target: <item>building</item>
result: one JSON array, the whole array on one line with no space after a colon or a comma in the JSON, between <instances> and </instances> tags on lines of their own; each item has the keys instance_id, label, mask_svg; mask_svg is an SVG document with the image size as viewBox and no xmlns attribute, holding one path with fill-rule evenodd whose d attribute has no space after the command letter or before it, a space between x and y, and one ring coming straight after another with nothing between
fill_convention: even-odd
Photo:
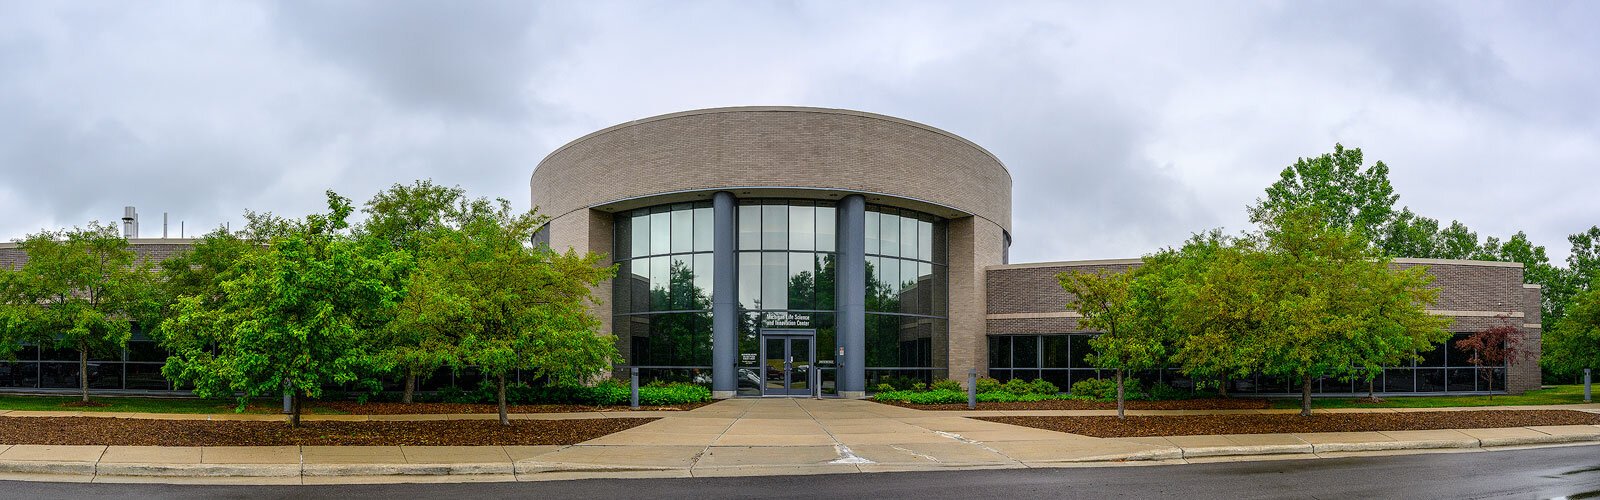
<instances>
[{"instance_id":1,"label":"building","mask_svg":"<svg viewBox=\"0 0 1600 500\"><path fill-rule=\"evenodd\" d=\"M788 107L741 107L689 111L641 119L594 132L557 149L540 163L529 180L533 204L552 219L539 237L556 248L607 253L621 269L596 313L617 336L626 366L639 368L642 377L710 381L716 397L827 394L858 398L885 378L964 379L969 369L1001 378L1044 378L1062 386L1100 374L1083 362L1089 333L1079 328L1053 275L1066 269L1127 268L1138 260L1009 264L1011 177L999 159L978 145L937 128L892 117L847 110ZM1465 334L1508 319L1538 340L1539 290L1524 283L1520 263L1399 260L1397 266L1427 265L1443 291L1434 313L1455 318L1451 330ZM1382 393L1486 391L1460 354L1444 344L1414 366L1394 367L1377 384ZM1540 384L1536 361L1512 364L1496 385L1517 393ZM1285 393L1298 387L1258 377L1231 382L1233 393ZM1366 392L1364 386L1324 379L1316 387L1322 393ZM1144 375L1182 387L1188 383L1169 371Z\"/></svg>"},{"instance_id":2,"label":"building","mask_svg":"<svg viewBox=\"0 0 1600 500\"><path fill-rule=\"evenodd\" d=\"M1077 380L1105 375L1084 363L1090 333L1080 328L1054 275L1068 269L1129 268L1139 260L1009 263L1012 179L1001 161L977 144L930 126L886 116L847 110L789 107L741 107L690 111L641 119L594 132L557 149L540 162L530 178L531 202L552 219L536 237L558 249L601 252L621 268L618 277L597 292L603 329L617 335L622 369L638 368L643 378L708 382L717 397L821 394L857 398L887 379L964 379L969 370L999 378L1045 378L1064 388ZM1523 329L1536 353L1539 339L1539 292L1516 263L1400 259L1396 266L1427 266L1442 291L1433 313L1454 318L1451 329L1461 335L1509 320ZM1445 344L1412 365L1388 369L1375 388L1386 393L1484 392L1463 354ZM121 355L91 361L91 388L107 390L172 390L159 371L166 354L140 333ZM76 352L28 347L12 362L0 361L0 387L15 389L76 388ZM1494 388L1520 392L1540 385L1537 361L1529 360L1499 370ZM1231 393L1293 393L1298 386L1254 376L1231 382ZM135 250L157 259L189 246L191 240L133 239ZM480 377L442 371L420 387L473 386ZM1323 394L1363 393L1366 385L1321 380L1316 389ZM13 243L0 244L0 266L17 267L24 257ZM1169 371L1140 375L1182 388L1189 382Z\"/></svg>"}]
</instances>

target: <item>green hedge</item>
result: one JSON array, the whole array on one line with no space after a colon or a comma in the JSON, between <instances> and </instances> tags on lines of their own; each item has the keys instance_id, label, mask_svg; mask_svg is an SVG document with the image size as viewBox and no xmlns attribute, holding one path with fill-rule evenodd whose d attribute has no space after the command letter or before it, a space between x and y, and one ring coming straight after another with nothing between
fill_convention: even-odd
<instances>
[{"instance_id":1,"label":"green hedge","mask_svg":"<svg viewBox=\"0 0 1600 500\"><path fill-rule=\"evenodd\" d=\"M631 395L630 387L618 380L605 380L593 386L533 386L523 383L507 384L507 400L509 404L521 405L532 404L568 404L609 406L626 405L630 403ZM640 405L659 406L705 402L711 400L711 391L703 386L681 382L677 383L653 383L640 387ZM450 403L481 403L492 404L497 402L495 383L486 382L471 391L465 391L452 387L440 391L430 399Z\"/></svg>"}]
</instances>

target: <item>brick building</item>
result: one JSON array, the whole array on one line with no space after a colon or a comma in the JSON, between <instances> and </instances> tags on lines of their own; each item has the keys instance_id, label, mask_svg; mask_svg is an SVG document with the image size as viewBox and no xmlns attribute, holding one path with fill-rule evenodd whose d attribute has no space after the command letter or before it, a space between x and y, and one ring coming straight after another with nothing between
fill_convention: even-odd
<instances>
[{"instance_id":1,"label":"brick building","mask_svg":"<svg viewBox=\"0 0 1600 500\"><path fill-rule=\"evenodd\" d=\"M638 368L645 378L686 380L709 384L717 397L827 394L857 398L886 378L963 379L970 368L997 378L1044 378L1066 388L1074 380L1105 375L1084 364L1090 333L1080 329L1054 276L1067 269L1127 269L1138 259L1009 264L1012 180L1003 163L982 147L945 131L906 120L857 111L792 107L743 107L696 110L641 119L593 132L550 153L530 178L531 203L552 219L535 238L558 249L599 252L621 269L617 278L597 291L603 330L616 334L622 358L617 369ZM1539 338L1539 289L1524 283L1522 267L1514 263L1401 259L1395 266L1427 266L1441 292L1433 313L1453 318L1450 330L1464 335L1507 320L1524 329L1536 350ZM1376 387L1386 393L1482 392L1486 389L1453 349L1442 344L1419 362L1386 370ZM138 336L120 358L96 360L90 386L109 389L170 390L158 372L164 356L148 339ZM0 388L76 387L74 355L33 347L11 363L0 362ZM1496 387L1518 392L1539 386L1538 361L1523 361L1498 371ZM1232 393L1292 393L1297 386L1253 376L1229 382ZM190 240L134 239L133 248L149 258L162 258L189 245ZM1322 380L1315 387L1323 394L1365 392L1365 384ZM0 244L0 266L18 267L24 258L14 244ZM1188 382L1169 370L1140 375L1183 388ZM432 384L471 384L447 373Z\"/></svg>"}]
</instances>

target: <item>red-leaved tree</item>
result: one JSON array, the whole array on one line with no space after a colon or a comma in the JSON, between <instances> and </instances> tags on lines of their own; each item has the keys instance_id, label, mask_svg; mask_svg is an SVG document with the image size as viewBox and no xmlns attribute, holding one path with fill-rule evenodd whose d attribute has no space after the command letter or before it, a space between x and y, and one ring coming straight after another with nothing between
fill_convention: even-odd
<instances>
[{"instance_id":1,"label":"red-leaved tree","mask_svg":"<svg viewBox=\"0 0 1600 500\"><path fill-rule=\"evenodd\" d=\"M1489 390L1493 391L1494 368L1508 365L1512 361L1525 361L1531 359L1531 353L1522 348L1521 344L1523 337L1521 330L1509 322L1505 316L1500 316L1501 324L1474 333L1466 338L1455 342L1456 349L1472 353L1467 362L1475 367L1480 376L1487 382Z\"/></svg>"}]
</instances>

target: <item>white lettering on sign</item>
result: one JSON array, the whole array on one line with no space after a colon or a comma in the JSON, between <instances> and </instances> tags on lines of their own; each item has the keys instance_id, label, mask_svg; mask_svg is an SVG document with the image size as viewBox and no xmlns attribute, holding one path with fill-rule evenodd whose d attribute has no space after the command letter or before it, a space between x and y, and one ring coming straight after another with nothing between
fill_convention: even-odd
<instances>
[{"instance_id":1,"label":"white lettering on sign","mask_svg":"<svg viewBox=\"0 0 1600 500\"><path fill-rule=\"evenodd\" d=\"M756 361L757 354L753 353L741 353L741 358L742 362L753 363Z\"/></svg>"},{"instance_id":2,"label":"white lettering on sign","mask_svg":"<svg viewBox=\"0 0 1600 500\"><path fill-rule=\"evenodd\" d=\"M812 326L811 315L786 312L768 312L763 316L762 325L766 327L808 327Z\"/></svg>"}]
</instances>

